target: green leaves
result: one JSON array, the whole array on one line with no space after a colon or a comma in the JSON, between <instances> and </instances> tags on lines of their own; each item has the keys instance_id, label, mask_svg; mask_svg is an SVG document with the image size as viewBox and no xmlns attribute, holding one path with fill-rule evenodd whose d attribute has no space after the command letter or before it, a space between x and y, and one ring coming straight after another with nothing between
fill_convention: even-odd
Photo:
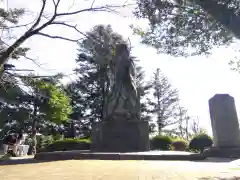
<instances>
[{"instance_id":1,"label":"green leaves","mask_svg":"<svg viewBox=\"0 0 240 180\"><path fill-rule=\"evenodd\" d=\"M32 87L37 94L36 94L35 98L39 99L38 100L39 110L43 115L44 119L58 124L65 122L63 121L68 121L68 117L72 110L69 97L67 97L64 91L59 87L48 82L46 82L39 80L35 80L33 83L33 87Z\"/></svg>"},{"instance_id":2,"label":"green leaves","mask_svg":"<svg viewBox=\"0 0 240 180\"><path fill-rule=\"evenodd\" d=\"M226 44L231 43L233 37L230 31L227 30L221 23L211 16L199 5L191 1L181 2L176 2L169 0L158 0L154 1L148 0L137 0L137 7L134 13L137 18L143 18L148 19L149 25L147 29L142 29L139 27L132 27L133 31L141 37L143 44L151 45L158 50L158 53L164 53L169 54L175 56L191 56L203 54L210 54L212 48L216 46L220 46Z\"/></svg>"},{"instance_id":3,"label":"green leaves","mask_svg":"<svg viewBox=\"0 0 240 180\"><path fill-rule=\"evenodd\" d=\"M2 24L0 25L3 27L5 25L6 28L7 26L8 25L3 24L4 21L6 24L8 23L6 22L14 23L12 24L17 24L20 17L24 14L25 10L23 9L11 9L7 11L1 8L0 9L0 17ZM5 20L3 21L1 20Z\"/></svg>"},{"instance_id":4,"label":"green leaves","mask_svg":"<svg viewBox=\"0 0 240 180\"><path fill-rule=\"evenodd\" d=\"M130 25L129 27L133 30L134 35L139 35L140 37L144 37L146 34L143 29L138 26L139 27L134 27L134 25Z\"/></svg>"}]
</instances>

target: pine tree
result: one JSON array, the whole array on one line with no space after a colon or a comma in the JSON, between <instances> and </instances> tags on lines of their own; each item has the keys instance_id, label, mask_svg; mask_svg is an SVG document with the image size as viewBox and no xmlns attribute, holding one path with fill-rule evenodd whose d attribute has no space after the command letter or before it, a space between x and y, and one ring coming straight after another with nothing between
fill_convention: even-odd
<instances>
[{"instance_id":1,"label":"pine tree","mask_svg":"<svg viewBox=\"0 0 240 180\"><path fill-rule=\"evenodd\" d=\"M151 113L156 116L158 128L158 132L160 133L165 126L171 125L176 123L174 119L174 112L176 108L177 104L179 100L178 93L178 91L172 87L172 86L169 82L168 78L161 72L159 68L158 68L154 74L154 77L152 83L151 82L152 88L152 97L148 99L148 103L151 108Z\"/></svg>"},{"instance_id":2,"label":"pine tree","mask_svg":"<svg viewBox=\"0 0 240 180\"><path fill-rule=\"evenodd\" d=\"M72 118L74 115L74 119L79 119L80 123L83 127L90 126L94 122L103 120L103 108L105 105L105 98L109 92L109 85L110 81L109 66L113 57L113 53L115 49L116 44L120 42L125 42L122 36L114 32L110 26L97 25L88 34L88 38L84 39L80 44L79 53L77 59L77 65L76 72L78 77L76 81L71 83L68 87L73 87L66 89L71 89L72 93L68 93L70 97L75 97L72 100L73 109ZM139 86L139 91L142 98L146 95L149 88L144 81L144 72L140 66L136 66L137 83ZM149 120L150 118L147 113L147 107L142 100L142 120ZM136 62L137 60L133 57L131 57Z\"/></svg>"}]
</instances>

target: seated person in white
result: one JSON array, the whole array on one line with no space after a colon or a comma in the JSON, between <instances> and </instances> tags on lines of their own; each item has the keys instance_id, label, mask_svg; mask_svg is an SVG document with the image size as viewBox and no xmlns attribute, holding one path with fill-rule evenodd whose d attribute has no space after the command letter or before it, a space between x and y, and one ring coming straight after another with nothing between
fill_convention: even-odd
<instances>
[{"instance_id":1,"label":"seated person in white","mask_svg":"<svg viewBox=\"0 0 240 180\"><path fill-rule=\"evenodd\" d=\"M18 145L24 144L25 138L24 134L23 136L23 131L21 130L20 132L15 134L11 134L5 137L4 139L3 146L4 150L4 154L7 154L9 149L12 149L14 157L15 156L16 156L20 153L22 153L22 147Z\"/></svg>"}]
</instances>

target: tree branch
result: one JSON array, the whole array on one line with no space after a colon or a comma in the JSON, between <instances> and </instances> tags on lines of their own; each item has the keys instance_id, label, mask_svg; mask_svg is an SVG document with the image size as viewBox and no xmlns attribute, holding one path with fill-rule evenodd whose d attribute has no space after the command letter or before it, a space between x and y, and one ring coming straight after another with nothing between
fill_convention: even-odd
<instances>
[{"instance_id":1,"label":"tree branch","mask_svg":"<svg viewBox=\"0 0 240 180\"><path fill-rule=\"evenodd\" d=\"M75 15L83 12L94 11L108 11L110 10L110 12L114 12L115 11L110 9L112 8L120 8L125 6L127 5L105 5L107 6L94 7L94 8L92 7L84 9L83 9L76 11L64 13L60 13L56 14L57 17L62 16L66 16Z\"/></svg>"},{"instance_id":2,"label":"tree branch","mask_svg":"<svg viewBox=\"0 0 240 180\"><path fill-rule=\"evenodd\" d=\"M79 30L78 28L77 30L77 25L73 26L75 25L71 25L64 22L56 21L50 24L53 25L60 25L68 27L73 29L82 35L86 37L87 37L87 35Z\"/></svg>"},{"instance_id":3,"label":"tree branch","mask_svg":"<svg viewBox=\"0 0 240 180\"><path fill-rule=\"evenodd\" d=\"M93 8L95 1L96 0L93 0L91 4L91 8Z\"/></svg>"},{"instance_id":4,"label":"tree branch","mask_svg":"<svg viewBox=\"0 0 240 180\"><path fill-rule=\"evenodd\" d=\"M41 64L37 62L37 60L26 56L26 55L22 57L26 58L28 60L32 61L35 65L42 69L46 71L50 71L52 70L43 68Z\"/></svg>"},{"instance_id":5,"label":"tree branch","mask_svg":"<svg viewBox=\"0 0 240 180\"><path fill-rule=\"evenodd\" d=\"M22 45L26 40L35 35L41 35L49 38L56 39L60 39L69 41L73 42L77 42L80 40L78 39L72 39L64 37L58 36L54 36L39 32L48 26L52 24L57 17L68 16L75 15L83 12L96 11L100 11L115 12L114 8L119 8L127 6L126 4L122 5L108 5L97 7L92 7L71 12L59 13L57 13L57 9L59 5L61 0L53 0L54 7L54 11L52 16L49 20L38 27L36 27L40 24L41 18L45 16L43 15L46 5L47 0L42 0L42 6L39 14L36 21L31 27L10 46L6 49L4 51L0 52L0 77L1 75L1 68L2 66L16 49ZM83 33L78 30L75 26L68 25L68 27L73 28L77 31L83 35ZM64 25L67 26L67 24Z\"/></svg>"},{"instance_id":6,"label":"tree branch","mask_svg":"<svg viewBox=\"0 0 240 180\"><path fill-rule=\"evenodd\" d=\"M57 2L54 1L56 0L52 0L54 5L54 15L57 14L57 9L59 5L60 1L61 0L57 0Z\"/></svg>"},{"instance_id":7,"label":"tree branch","mask_svg":"<svg viewBox=\"0 0 240 180\"><path fill-rule=\"evenodd\" d=\"M35 20L33 21L32 22L20 25L13 26L7 27L0 27L0 29L12 29L21 27L25 27L33 23Z\"/></svg>"},{"instance_id":8,"label":"tree branch","mask_svg":"<svg viewBox=\"0 0 240 180\"><path fill-rule=\"evenodd\" d=\"M33 25L29 30L31 31L32 30L37 26L38 26L40 22L45 8L46 4L46 0L42 0L42 6L40 12L36 21Z\"/></svg>"},{"instance_id":9,"label":"tree branch","mask_svg":"<svg viewBox=\"0 0 240 180\"><path fill-rule=\"evenodd\" d=\"M56 76L54 75L38 75L40 76L36 75L29 75L31 76L27 75L22 75L15 73L8 72L6 71L5 73L11 76L21 78L30 78L28 79L35 78L48 78Z\"/></svg>"},{"instance_id":10,"label":"tree branch","mask_svg":"<svg viewBox=\"0 0 240 180\"><path fill-rule=\"evenodd\" d=\"M80 31L77 27L77 25L71 25L64 22L56 21L50 24L51 25L60 25L68 27L74 29L74 30L82 35L87 38L92 38L90 37L86 34L85 33ZM103 43L101 41L97 41L96 39L92 39L94 42L99 43Z\"/></svg>"},{"instance_id":11,"label":"tree branch","mask_svg":"<svg viewBox=\"0 0 240 180\"><path fill-rule=\"evenodd\" d=\"M73 0L73 2L69 8L68 6L68 12L69 12L71 8L75 5L75 0Z\"/></svg>"},{"instance_id":12,"label":"tree branch","mask_svg":"<svg viewBox=\"0 0 240 180\"><path fill-rule=\"evenodd\" d=\"M49 35L41 32L37 32L39 33L36 33L36 35L40 35L46 37L54 39L59 39L68 41L73 42L77 42L81 39L72 39L64 37L59 36L55 36Z\"/></svg>"}]
</instances>

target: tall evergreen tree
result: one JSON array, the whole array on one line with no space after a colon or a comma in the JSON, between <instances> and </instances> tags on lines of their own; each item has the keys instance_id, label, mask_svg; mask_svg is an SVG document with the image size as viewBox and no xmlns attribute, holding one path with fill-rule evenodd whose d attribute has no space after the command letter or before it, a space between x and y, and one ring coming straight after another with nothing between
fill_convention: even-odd
<instances>
[{"instance_id":1,"label":"tall evergreen tree","mask_svg":"<svg viewBox=\"0 0 240 180\"><path fill-rule=\"evenodd\" d=\"M78 119L83 124L87 124L90 126L91 123L95 121L99 121L103 120L103 108L106 102L105 101L106 97L109 92L109 85L110 81L109 66L113 57L116 44L124 41L122 36L116 33L112 30L111 26L97 25L91 31L87 33L88 37L81 42L78 55L76 73L78 77L76 81L68 85L72 91L68 94L72 97L76 97L76 99L72 99L73 111L72 118L74 114L74 119ZM144 81L144 72L140 66L137 66L136 69L137 78L137 82L139 86L139 90L141 97L144 97L148 88ZM142 113L142 118L147 120L150 118L146 113ZM142 111L145 112L147 108L142 101ZM136 59L132 57L130 58Z\"/></svg>"},{"instance_id":2,"label":"tall evergreen tree","mask_svg":"<svg viewBox=\"0 0 240 180\"><path fill-rule=\"evenodd\" d=\"M91 32L87 32L88 37L82 41L79 45L80 45L79 54L77 60L78 67L76 68L76 72L78 76L77 84L82 96L84 97L86 102L89 102L86 108L90 111L85 115L90 119L96 121L102 120L103 116L102 111L103 113L103 108L105 103L106 95L108 94L110 81L108 68L113 56L113 52L116 44L123 41L122 36L116 33L112 30L111 26L98 25L93 28Z\"/></svg>"},{"instance_id":3,"label":"tall evergreen tree","mask_svg":"<svg viewBox=\"0 0 240 180\"><path fill-rule=\"evenodd\" d=\"M123 41L122 36L116 33L112 30L111 26L97 25L91 31L87 32L87 36L84 40L79 43L79 53L76 60L77 64L77 68L75 70L77 76L78 76L76 80L67 85L66 90L68 94L72 99L71 103L73 108L73 111L70 117L73 119L78 120L80 127L86 130L90 128L91 123L103 120L103 109L105 102L105 98L108 93L109 89L109 83L110 79L108 71L109 67L109 63L111 62L113 56L113 52L116 44Z\"/></svg>"},{"instance_id":4,"label":"tall evergreen tree","mask_svg":"<svg viewBox=\"0 0 240 180\"><path fill-rule=\"evenodd\" d=\"M159 68L158 68L154 74L154 76L151 86L152 84L152 97L148 100L148 104L151 109L151 113L156 116L156 120L158 127L158 132L160 133L164 127L168 126L169 125L175 124L176 122L174 118L174 114L177 104L179 100L178 93L178 91L172 87L172 86L169 82L168 78L161 72Z\"/></svg>"}]
</instances>

